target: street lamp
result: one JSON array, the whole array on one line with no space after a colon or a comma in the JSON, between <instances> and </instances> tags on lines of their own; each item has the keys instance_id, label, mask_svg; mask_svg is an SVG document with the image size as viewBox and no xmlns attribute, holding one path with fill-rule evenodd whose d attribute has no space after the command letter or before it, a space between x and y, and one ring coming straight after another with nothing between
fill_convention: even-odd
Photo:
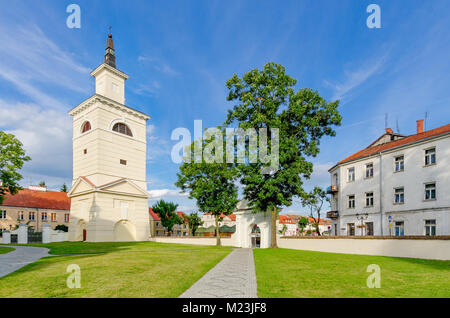
<instances>
[{"instance_id":1,"label":"street lamp","mask_svg":"<svg viewBox=\"0 0 450 318\"><path fill-rule=\"evenodd\" d=\"M361 226L360 224L361 232L361 236L363 236L363 230L364 226L363 223L365 222L362 222L368 218L368 213L362 214L357 213L356 216L357 220L361 221Z\"/></svg>"}]
</instances>

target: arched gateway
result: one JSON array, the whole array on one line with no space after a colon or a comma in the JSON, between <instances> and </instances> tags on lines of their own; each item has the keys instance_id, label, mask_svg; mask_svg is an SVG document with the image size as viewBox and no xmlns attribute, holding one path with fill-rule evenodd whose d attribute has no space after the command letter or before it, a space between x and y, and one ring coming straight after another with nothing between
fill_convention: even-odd
<instances>
[{"instance_id":1,"label":"arched gateway","mask_svg":"<svg viewBox=\"0 0 450 318\"><path fill-rule=\"evenodd\" d=\"M236 215L236 231L232 237L235 246L245 248L268 248L270 245L270 213L266 212L254 213L248 204L248 200L243 200L238 203L237 210L234 214Z\"/></svg>"}]
</instances>

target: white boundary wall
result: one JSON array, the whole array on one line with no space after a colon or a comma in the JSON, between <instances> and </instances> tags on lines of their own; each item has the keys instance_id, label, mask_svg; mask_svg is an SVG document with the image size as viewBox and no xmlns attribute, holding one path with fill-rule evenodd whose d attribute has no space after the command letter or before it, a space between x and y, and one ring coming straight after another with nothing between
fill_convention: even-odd
<instances>
[{"instance_id":1,"label":"white boundary wall","mask_svg":"<svg viewBox=\"0 0 450 318\"><path fill-rule=\"evenodd\" d=\"M278 246L281 248L336 253L397 257L444 260L450 260L450 240L420 239L320 239L289 239L278 237ZM156 237L149 240L151 241L165 243L173 243L197 245L207 245L212 246L216 244L216 237ZM236 246L234 238L221 238L221 242L222 246Z\"/></svg>"},{"instance_id":2,"label":"white boundary wall","mask_svg":"<svg viewBox=\"0 0 450 318\"><path fill-rule=\"evenodd\" d=\"M352 254L371 255L397 257L401 257L442 260L450 260L450 240L424 239L340 239L294 239L278 238L278 246L282 248L326 252Z\"/></svg>"}]
</instances>

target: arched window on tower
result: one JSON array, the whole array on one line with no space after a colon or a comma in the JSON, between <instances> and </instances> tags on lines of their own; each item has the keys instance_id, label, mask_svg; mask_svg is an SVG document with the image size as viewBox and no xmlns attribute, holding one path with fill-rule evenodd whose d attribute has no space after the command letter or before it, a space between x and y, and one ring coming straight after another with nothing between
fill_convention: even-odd
<instances>
[{"instance_id":1,"label":"arched window on tower","mask_svg":"<svg viewBox=\"0 0 450 318\"><path fill-rule=\"evenodd\" d=\"M122 123L116 123L113 127L113 131L133 137L131 130L126 124Z\"/></svg>"},{"instance_id":2,"label":"arched window on tower","mask_svg":"<svg viewBox=\"0 0 450 318\"><path fill-rule=\"evenodd\" d=\"M87 121L83 124L81 132L84 133L90 130L91 130L91 125L89 121Z\"/></svg>"}]
</instances>

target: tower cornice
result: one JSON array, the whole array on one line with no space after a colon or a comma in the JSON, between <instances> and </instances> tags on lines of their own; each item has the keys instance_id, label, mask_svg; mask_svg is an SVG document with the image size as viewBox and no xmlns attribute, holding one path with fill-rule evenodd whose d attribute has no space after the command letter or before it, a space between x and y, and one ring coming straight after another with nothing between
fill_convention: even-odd
<instances>
[{"instance_id":1,"label":"tower cornice","mask_svg":"<svg viewBox=\"0 0 450 318\"><path fill-rule=\"evenodd\" d=\"M151 118L147 115L128 106L119 103L111 99L106 97L99 94L95 94L89 98L72 109L68 112L71 116L75 116L93 105L97 102L99 102L120 110L127 113L135 116L141 119L148 120Z\"/></svg>"}]
</instances>

